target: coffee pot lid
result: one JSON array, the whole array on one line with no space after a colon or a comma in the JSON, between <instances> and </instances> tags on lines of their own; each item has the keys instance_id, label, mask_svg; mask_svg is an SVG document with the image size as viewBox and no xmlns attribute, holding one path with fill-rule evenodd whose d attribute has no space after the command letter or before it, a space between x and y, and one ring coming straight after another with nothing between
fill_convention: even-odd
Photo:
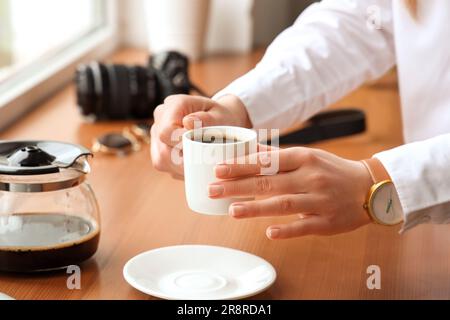
<instances>
[{"instance_id":1,"label":"coffee pot lid","mask_svg":"<svg viewBox=\"0 0 450 320\"><path fill-rule=\"evenodd\" d=\"M82 183L85 179L86 174L90 172L90 168L86 158L92 154L88 149L74 144L52 141L0 141L0 191L17 192L37 192L54 191L74 187Z\"/></svg>"},{"instance_id":2,"label":"coffee pot lid","mask_svg":"<svg viewBox=\"0 0 450 320\"><path fill-rule=\"evenodd\" d=\"M82 173L89 173L89 167L87 163L77 161L80 157L87 156L92 156L92 153L87 149L81 146L64 142L50 141L0 141L0 174L7 175L37 175L57 173L62 169L72 168Z\"/></svg>"}]
</instances>

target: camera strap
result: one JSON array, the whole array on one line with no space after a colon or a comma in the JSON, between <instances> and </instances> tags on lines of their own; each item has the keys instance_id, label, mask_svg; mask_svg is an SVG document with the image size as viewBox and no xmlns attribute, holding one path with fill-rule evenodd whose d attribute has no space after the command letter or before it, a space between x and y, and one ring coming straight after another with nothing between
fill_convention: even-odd
<instances>
[{"instance_id":1,"label":"camera strap","mask_svg":"<svg viewBox=\"0 0 450 320\"><path fill-rule=\"evenodd\" d=\"M352 135L359 133L364 132L366 128L365 113L361 110L349 108L347 109L334 110L322 112L309 119L304 127L298 130L279 137L279 144L308 144L320 141L341 137ZM270 139L266 143L270 144Z\"/></svg>"}]
</instances>

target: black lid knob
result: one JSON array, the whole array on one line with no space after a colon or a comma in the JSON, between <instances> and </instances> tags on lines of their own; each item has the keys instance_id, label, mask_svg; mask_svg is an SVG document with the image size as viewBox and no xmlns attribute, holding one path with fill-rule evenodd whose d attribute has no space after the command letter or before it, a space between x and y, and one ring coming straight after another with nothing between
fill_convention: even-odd
<instances>
[{"instance_id":1,"label":"black lid knob","mask_svg":"<svg viewBox=\"0 0 450 320\"><path fill-rule=\"evenodd\" d=\"M51 165L55 159L55 157L49 154L41 149L37 146L25 146L17 150L8 157L8 161L9 165L13 166L22 167L38 167Z\"/></svg>"}]
</instances>

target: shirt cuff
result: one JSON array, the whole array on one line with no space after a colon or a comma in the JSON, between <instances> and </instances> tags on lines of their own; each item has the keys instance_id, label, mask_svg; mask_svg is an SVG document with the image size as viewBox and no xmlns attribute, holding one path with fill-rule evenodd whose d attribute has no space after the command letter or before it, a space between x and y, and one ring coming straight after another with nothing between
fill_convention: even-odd
<instances>
[{"instance_id":1,"label":"shirt cuff","mask_svg":"<svg viewBox=\"0 0 450 320\"><path fill-rule=\"evenodd\" d=\"M396 190L402 208L403 216L403 225L399 233L403 233L419 224L429 222L429 217L423 214L414 214L410 207L411 200L407 191L411 187L408 183L406 179L402 179L405 173L405 168L401 164L400 158L396 149L390 150L375 154L373 157L377 158L383 165L391 178Z\"/></svg>"},{"instance_id":2,"label":"shirt cuff","mask_svg":"<svg viewBox=\"0 0 450 320\"><path fill-rule=\"evenodd\" d=\"M299 102L304 101L303 93L298 90L293 84L294 78L292 70L278 63L269 64L260 62L257 67L241 77L235 80L226 87L214 95L211 99L216 100L228 94L236 96L241 100L246 108L254 129L278 129L290 127L301 119L306 119L318 111L317 108L304 108Z\"/></svg>"},{"instance_id":3,"label":"shirt cuff","mask_svg":"<svg viewBox=\"0 0 450 320\"><path fill-rule=\"evenodd\" d=\"M238 97L243 102L254 129L267 128L277 126L271 120L273 119L272 114L274 110L269 102L275 98L271 96L273 85L272 83L273 79L273 72L278 73L283 72L279 69L275 69L271 72L269 71L268 76L261 76L259 70L254 69L243 76L235 80L226 87L217 93L212 98L213 100L217 100L226 95L233 95Z\"/></svg>"},{"instance_id":4,"label":"shirt cuff","mask_svg":"<svg viewBox=\"0 0 450 320\"><path fill-rule=\"evenodd\" d=\"M428 223L442 224L450 222L450 199L448 183L450 176L448 168L448 161L450 154L448 147L449 145L449 135L435 137L427 140L406 144L396 148L378 153L373 156L379 159L389 174L395 186L401 205L404 216L404 222L401 232L408 230L419 224Z\"/></svg>"}]
</instances>

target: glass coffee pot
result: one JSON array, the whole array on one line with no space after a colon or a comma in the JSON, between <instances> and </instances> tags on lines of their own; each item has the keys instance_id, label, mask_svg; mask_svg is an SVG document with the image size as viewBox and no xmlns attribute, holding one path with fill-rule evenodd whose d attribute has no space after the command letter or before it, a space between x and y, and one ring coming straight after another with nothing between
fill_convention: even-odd
<instances>
[{"instance_id":1,"label":"glass coffee pot","mask_svg":"<svg viewBox=\"0 0 450 320\"><path fill-rule=\"evenodd\" d=\"M0 141L0 271L29 272L56 269L79 263L91 257L97 250L100 232L100 226L98 205L92 189L86 181L86 175L91 171L86 158L92 155L90 151L80 146L54 141Z\"/></svg>"}]
</instances>

